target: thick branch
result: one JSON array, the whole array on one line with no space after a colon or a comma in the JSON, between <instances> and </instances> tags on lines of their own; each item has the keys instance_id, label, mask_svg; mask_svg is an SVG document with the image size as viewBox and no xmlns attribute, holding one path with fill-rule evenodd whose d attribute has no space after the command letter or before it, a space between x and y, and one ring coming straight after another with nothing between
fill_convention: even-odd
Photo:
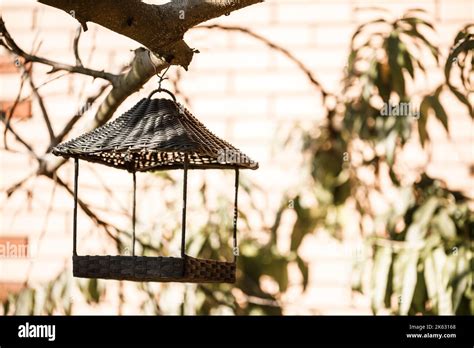
<instances>
[{"instance_id":1,"label":"thick branch","mask_svg":"<svg viewBox=\"0 0 474 348\"><path fill-rule=\"evenodd\" d=\"M129 71L119 76L119 79L102 104L95 117L94 121L91 125L91 129L95 128L103 124L109 120L118 107L128 96L137 91L153 76L170 65L166 62L157 58L144 48L140 48L135 51L135 56L133 60Z\"/></svg>"},{"instance_id":2,"label":"thick branch","mask_svg":"<svg viewBox=\"0 0 474 348\"><path fill-rule=\"evenodd\" d=\"M183 34L188 30L197 25L204 22L224 15L228 15L232 12L249 6L258 3L264 2L264 0L203 0L174 0L166 4L160 6L165 14L170 14L175 18L184 18L181 29Z\"/></svg>"},{"instance_id":3,"label":"thick branch","mask_svg":"<svg viewBox=\"0 0 474 348\"><path fill-rule=\"evenodd\" d=\"M58 134L51 142L47 151L45 152L51 152L52 148L59 144L64 138L72 129L82 116L89 107L91 105L101 96L110 85L111 84L104 84L95 95L88 97L83 107L71 118L68 121L61 131Z\"/></svg>"},{"instance_id":4,"label":"thick branch","mask_svg":"<svg viewBox=\"0 0 474 348\"><path fill-rule=\"evenodd\" d=\"M210 1L196 0L175 0L163 5L154 5L145 3L140 0L103 0L99 1L81 0L40 0L41 3L60 9L73 16L82 24L83 28L87 29L86 21L94 22L122 35L126 36L144 45L154 53L170 64L183 66L186 70L191 61L194 52L182 39L187 30L200 23L262 1L263 0L214 0Z\"/></svg>"}]
</instances>

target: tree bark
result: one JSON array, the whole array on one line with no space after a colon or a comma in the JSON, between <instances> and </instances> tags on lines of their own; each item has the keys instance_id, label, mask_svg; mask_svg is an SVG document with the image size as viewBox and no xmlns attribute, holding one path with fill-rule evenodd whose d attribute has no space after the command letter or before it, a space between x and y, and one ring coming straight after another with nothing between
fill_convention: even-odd
<instances>
[{"instance_id":1,"label":"tree bark","mask_svg":"<svg viewBox=\"0 0 474 348\"><path fill-rule=\"evenodd\" d=\"M180 65L187 69L192 59L194 52L182 39L187 30L198 24L259 2L264 0L175 0L163 5L154 5L145 3L140 0L103 0L99 1L87 0L38 0L42 3L63 10L77 19L86 31L88 21L96 23L118 33L126 36L142 44L162 59L173 65Z\"/></svg>"}]
</instances>

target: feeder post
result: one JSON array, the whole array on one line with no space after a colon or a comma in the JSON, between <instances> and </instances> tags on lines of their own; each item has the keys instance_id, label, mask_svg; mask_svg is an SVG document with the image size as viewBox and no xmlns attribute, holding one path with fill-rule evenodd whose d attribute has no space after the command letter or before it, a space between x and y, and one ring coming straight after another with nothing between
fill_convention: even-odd
<instances>
[{"instance_id":1,"label":"feeder post","mask_svg":"<svg viewBox=\"0 0 474 348\"><path fill-rule=\"evenodd\" d=\"M75 170L74 177L74 199L73 220L73 255L77 257L77 213L78 191L78 186L79 166L79 162L78 158L74 158L74 166Z\"/></svg>"},{"instance_id":2,"label":"feeder post","mask_svg":"<svg viewBox=\"0 0 474 348\"><path fill-rule=\"evenodd\" d=\"M238 197L239 175L239 170L237 167L235 170L235 187L234 206L233 227L233 246L234 262L236 262L239 253L237 239L237 232L238 210Z\"/></svg>"},{"instance_id":3,"label":"feeder post","mask_svg":"<svg viewBox=\"0 0 474 348\"><path fill-rule=\"evenodd\" d=\"M183 197L182 218L182 229L181 250L181 257L185 257L185 249L186 237L185 239L186 233L186 217L187 195L187 183L188 165L189 161L187 152L184 155L184 163L183 167L184 169L183 190Z\"/></svg>"},{"instance_id":4,"label":"feeder post","mask_svg":"<svg viewBox=\"0 0 474 348\"><path fill-rule=\"evenodd\" d=\"M136 215L136 173L137 172L133 171L133 207L132 218L133 222L132 241L132 256L135 256L135 235Z\"/></svg>"}]
</instances>

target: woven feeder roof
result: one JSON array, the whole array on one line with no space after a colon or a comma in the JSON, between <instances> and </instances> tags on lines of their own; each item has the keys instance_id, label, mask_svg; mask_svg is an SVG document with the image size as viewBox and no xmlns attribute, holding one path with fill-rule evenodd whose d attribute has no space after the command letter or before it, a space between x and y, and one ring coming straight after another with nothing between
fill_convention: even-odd
<instances>
[{"instance_id":1,"label":"woven feeder roof","mask_svg":"<svg viewBox=\"0 0 474 348\"><path fill-rule=\"evenodd\" d=\"M186 152L188 155L188 169L206 169L210 168L225 169L257 169L259 165L229 143L219 138L211 132L187 110L178 103L168 99L152 99L148 97L141 100L132 108L114 120L96 129L71 140L58 145L53 149L53 153L60 156L76 158L134 172L139 171L178 169L183 168Z\"/></svg>"}]
</instances>

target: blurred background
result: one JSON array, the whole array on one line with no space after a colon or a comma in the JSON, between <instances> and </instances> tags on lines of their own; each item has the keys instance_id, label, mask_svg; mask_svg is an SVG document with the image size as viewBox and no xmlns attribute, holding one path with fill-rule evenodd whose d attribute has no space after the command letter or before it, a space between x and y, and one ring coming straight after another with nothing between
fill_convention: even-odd
<instances>
[{"instance_id":1,"label":"blurred background","mask_svg":"<svg viewBox=\"0 0 474 348\"><path fill-rule=\"evenodd\" d=\"M60 71L39 63L29 63L0 45L0 106L2 113L0 145L0 314L358 314L474 314L472 241L474 223L473 64L474 2L467 0L368 1L348 0L268 0L191 29L184 39L198 51L187 71L171 66L165 85L212 131L260 163L259 170L241 172L238 279L236 285L158 284L72 278L72 196L73 168L71 160L50 176L38 174L38 157L50 159L51 138L64 133L64 141L84 132L111 86L97 78ZM140 44L93 23L78 37L78 22L66 13L29 0L1 0L1 16L10 35L22 50L63 63L75 64L75 46L84 66L113 73L125 71ZM79 209L79 254L130 254L132 179L129 174L108 167L82 162L78 196L86 209ZM191 171L188 188L189 255L225 259L231 259L233 172ZM145 255L179 255L182 176L171 173L138 174L137 217L138 252ZM120 115L158 86L156 76L122 104L115 115Z\"/></svg>"}]
</instances>

